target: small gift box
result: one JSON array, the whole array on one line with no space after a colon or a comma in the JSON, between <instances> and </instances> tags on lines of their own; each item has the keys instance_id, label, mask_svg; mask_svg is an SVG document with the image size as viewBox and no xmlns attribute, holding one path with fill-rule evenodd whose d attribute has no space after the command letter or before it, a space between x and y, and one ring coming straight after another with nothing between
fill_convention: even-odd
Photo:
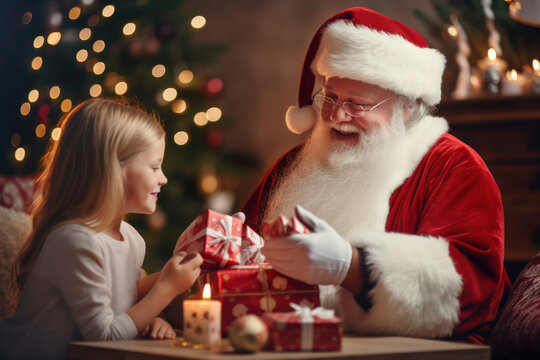
<instances>
[{"instance_id":1,"label":"small gift box","mask_svg":"<svg viewBox=\"0 0 540 360\"><path fill-rule=\"evenodd\" d=\"M262 228L262 234L267 237L278 237L287 236L292 234L297 233L305 234L310 232L309 228L308 228L299 220L294 216L289 219L283 216L280 216L271 222L267 222L263 223Z\"/></svg>"},{"instance_id":2,"label":"small gift box","mask_svg":"<svg viewBox=\"0 0 540 360\"><path fill-rule=\"evenodd\" d=\"M231 265L236 265L241 264L242 237L243 225L241 220L212 210L207 210L195 219L182 234L178 240L174 250L174 255L180 251L193 252L199 252L203 258L205 268L220 268Z\"/></svg>"},{"instance_id":3,"label":"small gift box","mask_svg":"<svg viewBox=\"0 0 540 360\"><path fill-rule=\"evenodd\" d=\"M341 323L340 319L334 316L333 310L325 309L318 307L313 309L295 304L289 304L296 311L287 313L277 312L264 314L261 319L268 325L269 336L267 344L267 349L277 351L310 351L317 350L321 351L340 350L343 331L341 327Z\"/></svg>"},{"instance_id":4,"label":"small gift box","mask_svg":"<svg viewBox=\"0 0 540 360\"><path fill-rule=\"evenodd\" d=\"M261 315L266 312L278 311L283 312L293 311L290 305L291 302L302 304L310 309L320 305L319 296L319 288L315 285L309 285L294 279L289 278L275 271L270 265L261 264L256 266L234 266L214 271L205 271L198 279L197 286L200 290L205 283L210 283L212 299L219 299L222 304L222 333L226 335L229 325L237 318L246 314Z\"/></svg>"},{"instance_id":5,"label":"small gift box","mask_svg":"<svg viewBox=\"0 0 540 360\"><path fill-rule=\"evenodd\" d=\"M241 250L240 259L240 265L247 265L260 264L265 262L265 258L260 249L264 246L264 239L251 228L247 225L245 225L243 231Z\"/></svg>"}]
</instances>

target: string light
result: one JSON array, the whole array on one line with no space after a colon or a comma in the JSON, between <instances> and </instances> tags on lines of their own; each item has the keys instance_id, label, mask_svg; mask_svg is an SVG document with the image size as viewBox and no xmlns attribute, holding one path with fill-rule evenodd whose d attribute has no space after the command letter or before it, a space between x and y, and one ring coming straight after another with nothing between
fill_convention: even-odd
<instances>
[{"instance_id":1,"label":"string light","mask_svg":"<svg viewBox=\"0 0 540 360\"><path fill-rule=\"evenodd\" d=\"M22 23L25 24L25 25L30 23L32 19L32 14L31 12L27 12L23 14L22 19Z\"/></svg>"},{"instance_id":2,"label":"string light","mask_svg":"<svg viewBox=\"0 0 540 360\"><path fill-rule=\"evenodd\" d=\"M102 40L98 40L94 42L92 47L94 52L98 53L102 52L105 48L105 42Z\"/></svg>"},{"instance_id":3,"label":"string light","mask_svg":"<svg viewBox=\"0 0 540 360\"><path fill-rule=\"evenodd\" d=\"M178 99L174 101L171 106L171 110L175 113L179 114L185 112L185 111L187 108L187 103L182 99Z\"/></svg>"},{"instance_id":4,"label":"string light","mask_svg":"<svg viewBox=\"0 0 540 360\"><path fill-rule=\"evenodd\" d=\"M22 162L24 159L26 154L25 149L22 147L16 148L14 156L17 161Z\"/></svg>"},{"instance_id":5,"label":"string light","mask_svg":"<svg viewBox=\"0 0 540 360\"><path fill-rule=\"evenodd\" d=\"M178 131L180 132L175 133L174 137L174 141L177 145L181 146L186 144L189 140L189 136L187 132L183 131Z\"/></svg>"},{"instance_id":6,"label":"string light","mask_svg":"<svg viewBox=\"0 0 540 360\"><path fill-rule=\"evenodd\" d=\"M41 138L43 138L45 136L46 130L46 126L43 124L38 124L36 127L35 131L36 137Z\"/></svg>"},{"instance_id":7,"label":"string light","mask_svg":"<svg viewBox=\"0 0 540 360\"><path fill-rule=\"evenodd\" d=\"M28 97L29 102L32 103L37 101L39 97L39 91L36 89L34 89L29 92Z\"/></svg>"},{"instance_id":8,"label":"string light","mask_svg":"<svg viewBox=\"0 0 540 360\"><path fill-rule=\"evenodd\" d=\"M72 8L71 8L69 12L68 17L72 20L76 20L81 14L81 8L77 6L76 6Z\"/></svg>"},{"instance_id":9,"label":"string light","mask_svg":"<svg viewBox=\"0 0 540 360\"><path fill-rule=\"evenodd\" d=\"M72 101L69 99L64 99L61 103L61 110L65 113L71 110L72 106Z\"/></svg>"},{"instance_id":10,"label":"string light","mask_svg":"<svg viewBox=\"0 0 540 360\"><path fill-rule=\"evenodd\" d=\"M21 115L25 116L29 114L31 110L31 104L29 102L25 102L21 105L20 110Z\"/></svg>"},{"instance_id":11,"label":"string light","mask_svg":"<svg viewBox=\"0 0 540 360\"><path fill-rule=\"evenodd\" d=\"M52 32L48 35L47 39L47 43L52 46L54 46L58 44L61 39L61 33L59 32Z\"/></svg>"},{"instance_id":12,"label":"string light","mask_svg":"<svg viewBox=\"0 0 540 360\"><path fill-rule=\"evenodd\" d=\"M203 16L199 15L192 18L191 22L191 26L196 29L199 29L205 26L206 22L206 20Z\"/></svg>"},{"instance_id":13,"label":"string light","mask_svg":"<svg viewBox=\"0 0 540 360\"><path fill-rule=\"evenodd\" d=\"M194 115L194 123L198 126L203 126L207 124L208 122L208 120L205 112L199 112Z\"/></svg>"},{"instance_id":14,"label":"string light","mask_svg":"<svg viewBox=\"0 0 540 360\"><path fill-rule=\"evenodd\" d=\"M42 57L38 56L32 59L31 66L33 70L38 70L42 67L43 61Z\"/></svg>"},{"instance_id":15,"label":"string light","mask_svg":"<svg viewBox=\"0 0 540 360\"><path fill-rule=\"evenodd\" d=\"M536 59L533 59L532 62L532 66L534 71L536 72L540 71L540 61Z\"/></svg>"},{"instance_id":16,"label":"string light","mask_svg":"<svg viewBox=\"0 0 540 360\"><path fill-rule=\"evenodd\" d=\"M207 119L211 122L215 122L219 120L220 119L222 115L222 110L217 107L212 107L207 110L206 115Z\"/></svg>"},{"instance_id":17,"label":"string light","mask_svg":"<svg viewBox=\"0 0 540 360\"><path fill-rule=\"evenodd\" d=\"M93 69L94 74L98 75L102 74L105 70L105 64L102 62L96 62L93 66L92 71Z\"/></svg>"},{"instance_id":18,"label":"string light","mask_svg":"<svg viewBox=\"0 0 540 360\"><path fill-rule=\"evenodd\" d=\"M122 30L124 35L129 36L133 34L136 30L136 26L134 23L130 22L124 25L123 30Z\"/></svg>"},{"instance_id":19,"label":"string light","mask_svg":"<svg viewBox=\"0 0 540 360\"><path fill-rule=\"evenodd\" d=\"M20 143L21 138L20 134L16 133L14 134L13 134L10 140L11 140L11 145L14 147L18 147Z\"/></svg>"},{"instance_id":20,"label":"string light","mask_svg":"<svg viewBox=\"0 0 540 360\"><path fill-rule=\"evenodd\" d=\"M41 48L44 44L44 40L45 41L44 37L40 35L41 36L38 36L34 39L33 44L34 48L39 49L37 48Z\"/></svg>"},{"instance_id":21,"label":"string light","mask_svg":"<svg viewBox=\"0 0 540 360\"><path fill-rule=\"evenodd\" d=\"M89 92L90 96L95 98L96 97L100 96L102 92L102 88L100 84L94 84L90 87Z\"/></svg>"},{"instance_id":22,"label":"string light","mask_svg":"<svg viewBox=\"0 0 540 360\"><path fill-rule=\"evenodd\" d=\"M92 32L89 28L84 28L80 30L79 35L80 40L84 41L88 40L91 36Z\"/></svg>"},{"instance_id":23,"label":"string light","mask_svg":"<svg viewBox=\"0 0 540 360\"><path fill-rule=\"evenodd\" d=\"M51 99L57 99L60 95L60 87L55 85L50 88L49 95Z\"/></svg>"},{"instance_id":24,"label":"string light","mask_svg":"<svg viewBox=\"0 0 540 360\"><path fill-rule=\"evenodd\" d=\"M182 84L187 84L191 82L193 80L194 76L193 72L192 72L189 70L183 70L178 76L178 81Z\"/></svg>"},{"instance_id":25,"label":"string light","mask_svg":"<svg viewBox=\"0 0 540 360\"><path fill-rule=\"evenodd\" d=\"M159 65L155 65L152 69L152 74L155 78L159 78L163 76L165 74L166 70L165 66L161 64L157 64Z\"/></svg>"},{"instance_id":26,"label":"string light","mask_svg":"<svg viewBox=\"0 0 540 360\"><path fill-rule=\"evenodd\" d=\"M76 60L79 62L85 62L88 57L88 51L84 49L80 49L76 54Z\"/></svg>"},{"instance_id":27,"label":"string light","mask_svg":"<svg viewBox=\"0 0 540 360\"><path fill-rule=\"evenodd\" d=\"M61 128L57 127L51 131L51 139L55 141L58 141L60 137L61 133Z\"/></svg>"},{"instance_id":28,"label":"string light","mask_svg":"<svg viewBox=\"0 0 540 360\"><path fill-rule=\"evenodd\" d=\"M103 8L102 13L103 17L110 17L114 14L115 10L115 7L112 5L108 5Z\"/></svg>"},{"instance_id":29,"label":"string light","mask_svg":"<svg viewBox=\"0 0 540 360\"><path fill-rule=\"evenodd\" d=\"M201 183L201 190L204 192L208 194L212 193L216 191L218 187L218 180L215 175L206 175L202 178Z\"/></svg>"},{"instance_id":30,"label":"string light","mask_svg":"<svg viewBox=\"0 0 540 360\"><path fill-rule=\"evenodd\" d=\"M174 88L168 88L164 90L162 94L164 100L168 102L173 101L177 96L177 90Z\"/></svg>"},{"instance_id":31,"label":"string light","mask_svg":"<svg viewBox=\"0 0 540 360\"><path fill-rule=\"evenodd\" d=\"M114 90L117 95L122 95L126 93L128 88L128 86L126 82L122 81L119 81L115 86Z\"/></svg>"}]
</instances>

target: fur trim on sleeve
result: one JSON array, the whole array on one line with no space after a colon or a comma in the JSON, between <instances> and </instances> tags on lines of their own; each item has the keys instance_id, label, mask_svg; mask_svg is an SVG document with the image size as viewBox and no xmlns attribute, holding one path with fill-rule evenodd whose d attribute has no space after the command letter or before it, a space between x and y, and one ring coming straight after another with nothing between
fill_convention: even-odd
<instances>
[{"instance_id":1,"label":"fur trim on sleeve","mask_svg":"<svg viewBox=\"0 0 540 360\"><path fill-rule=\"evenodd\" d=\"M364 249L371 279L376 284L369 293L374 306L367 312L357 305L350 293L340 287L332 289L323 289L321 297L324 305L333 304L342 318L345 329L364 334L397 335L434 338L449 336L458 322L460 308L459 297L462 287L462 281L449 254L448 243L444 238L393 233L364 232L351 236L348 240L352 245Z\"/></svg>"}]
</instances>

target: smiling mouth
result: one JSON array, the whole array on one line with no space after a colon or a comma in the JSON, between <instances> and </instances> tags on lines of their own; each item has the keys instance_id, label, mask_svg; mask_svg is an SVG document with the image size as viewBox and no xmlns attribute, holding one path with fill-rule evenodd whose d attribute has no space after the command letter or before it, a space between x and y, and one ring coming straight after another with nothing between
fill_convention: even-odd
<instances>
[{"instance_id":1,"label":"smiling mouth","mask_svg":"<svg viewBox=\"0 0 540 360\"><path fill-rule=\"evenodd\" d=\"M333 128L331 128L331 133L332 137L340 139L354 139L358 137L360 133L356 132L346 131L341 131L337 129Z\"/></svg>"}]
</instances>

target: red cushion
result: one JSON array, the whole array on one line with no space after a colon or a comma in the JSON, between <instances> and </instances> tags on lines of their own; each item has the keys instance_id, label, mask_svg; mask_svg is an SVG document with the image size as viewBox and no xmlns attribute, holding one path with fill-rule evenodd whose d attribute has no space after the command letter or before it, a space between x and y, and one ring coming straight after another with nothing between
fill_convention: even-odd
<instances>
[{"instance_id":1,"label":"red cushion","mask_svg":"<svg viewBox=\"0 0 540 360\"><path fill-rule=\"evenodd\" d=\"M490 341L494 358L524 358L528 359L531 358L540 359L540 251L527 265L517 278L509 295L508 300L496 325L491 336Z\"/></svg>"},{"instance_id":2,"label":"red cushion","mask_svg":"<svg viewBox=\"0 0 540 360\"><path fill-rule=\"evenodd\" d=\"M0 175L0 206L13 209L19 211L28 211L34 196L34 175L20 175L16 176Z\"/></svg>"}]
</instances>

